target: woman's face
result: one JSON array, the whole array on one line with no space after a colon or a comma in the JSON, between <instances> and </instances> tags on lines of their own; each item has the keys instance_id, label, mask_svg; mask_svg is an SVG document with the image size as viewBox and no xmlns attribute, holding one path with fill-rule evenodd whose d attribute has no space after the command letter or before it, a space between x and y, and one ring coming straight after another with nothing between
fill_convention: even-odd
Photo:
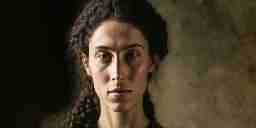
<instances>
[{"instance_id":1,"label":"woman's face","mask_svg":"<svg viewBox=\"0 0 256 128\"><path fill-rule=\"evenodd\" d=\"M115 111L128 111L133 107L137 105L142 105L143 95L146 89L147 84L147 80L148 74L154 70L154 65L149 54L149 47L147 42L142 33L132 25L113 20L109 20L104 22L97 28L90 39L89 48L89 53L88 57L84 57L83 61L85 65L87 73L92 77L94 85L95 90L100 100L101 105L103 105Z\"/></svg>"}]
</instances>

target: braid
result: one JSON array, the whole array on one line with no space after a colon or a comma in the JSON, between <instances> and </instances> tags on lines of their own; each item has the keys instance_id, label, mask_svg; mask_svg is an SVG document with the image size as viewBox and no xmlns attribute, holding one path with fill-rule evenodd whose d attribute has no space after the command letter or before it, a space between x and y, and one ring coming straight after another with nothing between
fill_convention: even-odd
<instances>
[{"instance_id":1,"label":"braid","mask_svg":"<svg viewBox=\"0 0 256 128\"><path fill-rule=\"evenodd\" d=\"M97 128L97 123L99 116L99 107L98 100L96 94L87 95L81 94L77 101L77 102L73 108L72 112L69 114L66 120L65 127L63 128Z\"/></svg>"},{"instance_id":2,"label":"braid","mask_svg":"<svg viewBox=\"0 0 256 128\"><path fill-rule=\"evenodd\" d=\"M155 114L154 106L152 101L151 100L148 90L146 90L146 91L143 98L143 106L144 112L147 117L148 118L150 123L149 126L151 126L153 128L162 128L162 127L157 120Z\"/></svg>"}]
</instances>

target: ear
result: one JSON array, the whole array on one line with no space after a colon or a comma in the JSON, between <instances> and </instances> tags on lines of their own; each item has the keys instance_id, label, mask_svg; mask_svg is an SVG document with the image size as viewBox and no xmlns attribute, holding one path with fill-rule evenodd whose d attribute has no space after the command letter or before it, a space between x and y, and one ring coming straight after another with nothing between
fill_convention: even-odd
<instances>
[{"instance_id":1,"label":"ear","mask_svg":"<svg viewBox=\"0 0 256 128\"><path fill-rule=\"evenodd\" d=\"M89 65L89 60L88 55L87 55L84 53L79 54L81 55L81 61L84 68L87 74L87 75L91 76L91 71Z\"/></svg>"},{"instance_id":2,"label":"ear","mask_svg":"<svg viewBox=\"0 0 256 128\"><path fill-rule=\"evenodd\" d=\"M159 64L159 57L157 55L153 55L153 57L151 57L151 62L149 66L149 71L150 73L154 72L157 68Z\"/></svg>"}]
</instances>

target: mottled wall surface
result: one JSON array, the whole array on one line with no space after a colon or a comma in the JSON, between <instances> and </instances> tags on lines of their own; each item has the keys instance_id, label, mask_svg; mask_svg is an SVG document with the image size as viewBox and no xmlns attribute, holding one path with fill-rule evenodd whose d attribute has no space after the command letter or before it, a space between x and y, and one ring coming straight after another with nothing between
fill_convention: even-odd
<instances>
[{"instance_id":1,"label":"mottled wall surface","mask_svg":"<svg viewBox=\"0 0 256 128\"><path fill-rule=\"evenodd\" d=\"M256 0L151 0L158 10L168 21L170 40L169 48L171 51L161 66L150 86L151 93L156 106L157 115L161 123L168 128L256 128Z\"/></svg>"}]
</instances>

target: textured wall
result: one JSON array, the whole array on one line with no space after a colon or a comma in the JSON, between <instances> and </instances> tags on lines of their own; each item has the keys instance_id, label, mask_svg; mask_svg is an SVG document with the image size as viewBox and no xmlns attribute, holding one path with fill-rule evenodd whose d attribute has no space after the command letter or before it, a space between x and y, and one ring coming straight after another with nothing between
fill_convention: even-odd
<instances>
[{"instance_id":1,"label":"textured wall","mask_svg":"<svg viewBox=\"0 0 256 128\"><path fill-rule=\"evenodd\" d=\"M256 20L256 0L151 0L158 10L168 21L170 40L169 50L171 49L170 53L162 64L150 87L156 107L157 115L161 123L168 128L256 128L256 55Z\"/></svg>"}]
</instances>

